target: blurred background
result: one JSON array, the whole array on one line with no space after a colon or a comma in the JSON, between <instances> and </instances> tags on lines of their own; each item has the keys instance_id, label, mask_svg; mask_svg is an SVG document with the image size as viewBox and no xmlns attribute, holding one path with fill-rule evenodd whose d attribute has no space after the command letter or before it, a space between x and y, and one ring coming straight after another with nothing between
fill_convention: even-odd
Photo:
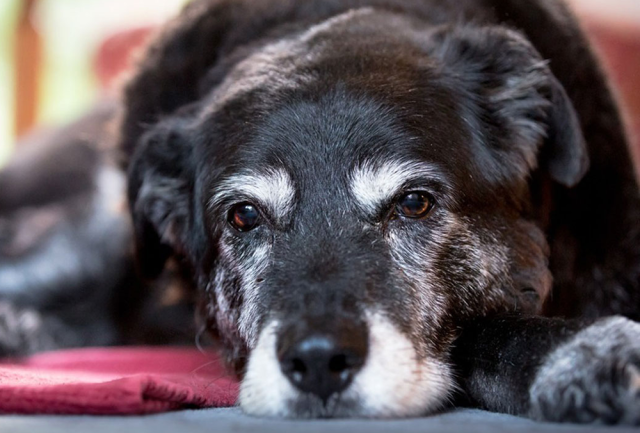
<instances>
[{"instance_id":1,"label":"blurred background","mask_svg":"<svg viewBox=\"0 0 640 433\"><path fill-rule=\"evenodd\" d=\"M188 0L0 0L0 167L7 160L17 138L35 127L55 126L78 117L104 92L114 92L122 70L126 69L128 53L142 42L149 31L177 13Z\"/></svg>"},{"instance_id":2,"label":"blurred background","mask_svg":"<svg viewBox=\"0 0 640 433\"><path fill-rule=\"evenodd\" d=\"M115 92L129 63L130 53L144 41L149 31L177 12L189 0L0 0L0 166L7 161L17 138L36 127L54 126L79 117L102 93ZM627 109L627 121L631 131L640 137L640 0L569 0L572 6L583 22L613 79L620 98ZM640 162L640 140L635 140L636 161Z\"/></svg>"}]
</instances>

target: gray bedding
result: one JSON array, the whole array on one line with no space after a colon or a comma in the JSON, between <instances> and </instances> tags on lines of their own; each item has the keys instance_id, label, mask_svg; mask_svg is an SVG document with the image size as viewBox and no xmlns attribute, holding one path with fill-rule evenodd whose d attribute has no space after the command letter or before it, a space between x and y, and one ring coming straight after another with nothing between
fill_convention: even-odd
<instances>
[{"instance_id":1,"label":"gray bedding","mask_svg":"<svg viewBox=\"0 0 640 433\"><path fill-rule=\"evenodd\" d=\"M278 433L301 432L309 433L318 432L371 433L390 431L395 433L414 432L442 433L455 432L488 433L511 432L622 432L629 431L640 432L640 428L584 426L575 425L538 423L527 419L475 410L459 410L431 417L389 421L365 420L325 420L303 421L267 420L244 416L238 408L189 410L148 416L114 417L79 416L20 416L8 415L0 417L0 433L35 433L44 432L58 433L81 432L100 433L104 432L161 433L206 432L215 433L264 431Z\"/></svg>"}]
</instances>

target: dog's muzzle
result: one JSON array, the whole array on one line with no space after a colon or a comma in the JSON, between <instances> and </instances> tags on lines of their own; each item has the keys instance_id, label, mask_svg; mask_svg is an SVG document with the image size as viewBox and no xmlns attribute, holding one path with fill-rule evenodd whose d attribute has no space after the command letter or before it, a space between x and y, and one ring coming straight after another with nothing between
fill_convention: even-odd
<instances>
[{"instance_id":1,"label":"dog's muzzle","mask_svg":"<svg viewBox=\"0 0 640 433\"><path fill-rule=\"evenodd\" d=\"M281 370L294 387L302 392L318 396L325 404L330 397L345 390L365 363L368 352L368 335L366 323L349 318L322 317L300 320L283 327L277 338L277 355Z\"/></svg>"}]
</instances>

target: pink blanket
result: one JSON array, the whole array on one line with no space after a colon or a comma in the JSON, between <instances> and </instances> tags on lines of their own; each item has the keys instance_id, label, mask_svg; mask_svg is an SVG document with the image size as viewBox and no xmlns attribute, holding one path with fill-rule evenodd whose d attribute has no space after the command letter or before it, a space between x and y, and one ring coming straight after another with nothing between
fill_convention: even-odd
<instances>
[{"instance_id":1,"label":"pink blanket","mask_svg":"<svg viewBox=\"0 0 640 433\"><path fill-rule=\"evenodd\" d=\"M59 414L137 414L152 413L184 408L224 407L234 405L238 389L237 383L225 373L215 354L203 354L193 348L102 348L67 350L36 355L19 362L0 362L0 413Z\"/></svg>"}]
</instances>

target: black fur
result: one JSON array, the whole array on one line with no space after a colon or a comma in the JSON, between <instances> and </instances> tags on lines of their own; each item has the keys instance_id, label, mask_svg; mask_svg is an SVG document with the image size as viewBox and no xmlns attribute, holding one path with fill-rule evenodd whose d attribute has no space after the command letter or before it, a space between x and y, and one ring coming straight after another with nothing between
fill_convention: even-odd
<instances>
[{"instance_id":1,"label":"black fur","mask_svg":"<svg viewBox=\"0 0 640 433\"><path fill-rule=\"evenodd\" d=\"M583 359L571 343L608 329L605 316L620 315L640 319L640 198L619 114L597 62L573 17L559 1L475 0L195 0L152 41L125 90L119 119L118 148L128 175L127 191L138 267L145 279L164 278L153 285L167 287L167 261L197 302L202 326L216 339L241 377L262 328L275 318L283 323L279 341L314 323L325 329L335 320L361 324L367 311L380 308L413 344L418 359L431 358L453 366L459 377L461 403L547 420L638 423L640 381L633 376L640 355L632 341L640 336L632 322L617 322L618 341L630 343L621 352L593 343L602 353L597 364L575 364L586 374L552 382L544 375L561 368L564 357ZM431 216L418 223L390 217L391 202L372 213L364 212L349 193L349 172L368 161L427 161L440 171L403 188L428 189L436 203ZM232 205L249 197L216 197L230 176L267 167L286 171L296 183L295 209L281 218L262 210L263 224L251 233L230 232L226 219ZM124 243L116 253L90 255L100 261L120 259L118 278L97 277L114 310L101 310L109 339L100 330L67 345L132 341L126 330L116 326L134 319L150 289L128 271L132 263ZM77 190L77 182L47 182L51 190L84 200L98 195L94 174L109 158L95 149L63 166L77 167L88 188ZM17 173L3 172L0 209L9 220L21 206L48 207L39 196L43 181L34 178L33 204L16 200ZM10 305L4 321L11 337L1 341L20 353L20 332L15 308L33 308L43 315L50 302L21 304L4 287L0 262L0 297ZM358 415L359 402L346 399L330 411L311 400L292 404L290 416ZM258 245L270 245L270 265L254 274L246 269ZM70 215L77 204L60 195L52 200ZM404 255L389 247L390 233L407 248ZM123 286L132 287L133 301L122 303ZM71 239L75 235L58 225L56 231ZM77 277L80 288L96 277ZM558 392L539 393L541 382ZM83 148L76 142L57 154ZM73 293L73 289L55 287L52 293ZM72 323L62 334L75 336ZM83 222L95 216L80 212ZM43 173L57 173L50 164ZM81 251L83 240L72 240ZM52 318L69 317L56 311Z\"/></svg>"}]
</instances>

